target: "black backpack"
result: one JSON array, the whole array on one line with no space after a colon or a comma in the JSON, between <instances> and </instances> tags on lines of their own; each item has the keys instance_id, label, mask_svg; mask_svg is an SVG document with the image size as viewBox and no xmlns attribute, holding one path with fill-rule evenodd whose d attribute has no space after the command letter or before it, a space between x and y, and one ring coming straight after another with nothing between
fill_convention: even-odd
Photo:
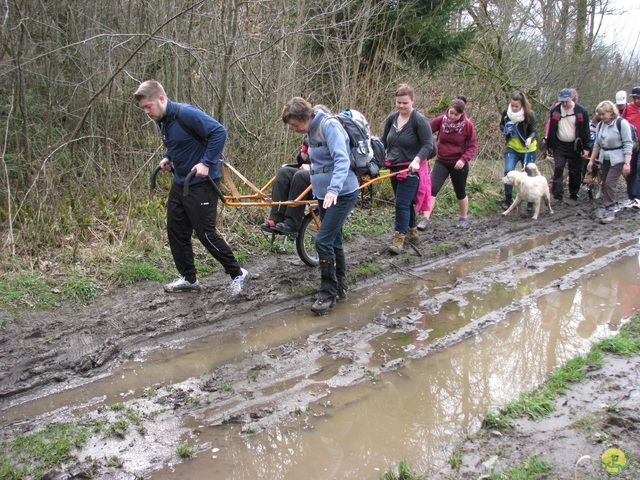
<instances>
[{"instance_id":1,"label":"black backpack","mask_svg":"<svg viewBox=\"0 0 640 480\"><path fill-rule=\"evenodd\" d=\"M323 120L319 128L322 145L326 141L323 133L324 122L334 119L340 122L349 137L350 145L350 167L358 177L368 175L372 178L378 176L380 169L384 166L385 156L385 151L382 142L376 137L371 136L368 122L362 113L353 109L347 109L336 115L327 115Z\"/></svg>"},{"instance_id":2,"label":"black backpack","mask_svg":"<svg viewBox=\"0 0 640 480\"><path fill-rule=\"evenodd\" d=\"M633 144L632 151L635 152L638 150L639 144L638 132L636 127L632 123L627 120L629 124L631 132L631 136ZM621 130L621 125L622 117L618 117L616 120L616 126L619 133Z\"/></svg>"},{"instance_id":3,"label":"black backpack","mask_svg":"<svg viewBox=\"0 0 640 480\"><path fill-rule=\"evenodd\" d=\"M183 130L193 138L203 145L204 147L208 147L208 140L200 135L187 125L179 116L179 112L182 104L178 102L175 113L174 112L173 116Z\"/></svg>"}]
</instances>

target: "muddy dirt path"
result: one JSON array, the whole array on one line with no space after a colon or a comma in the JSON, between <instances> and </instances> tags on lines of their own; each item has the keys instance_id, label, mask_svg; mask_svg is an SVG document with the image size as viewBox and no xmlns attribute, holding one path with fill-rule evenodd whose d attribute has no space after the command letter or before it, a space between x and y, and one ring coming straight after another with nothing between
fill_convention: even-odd
<instances>
[{"instance_id":1,"label":"muddy dirt path","mask_svg":"<svg viewBox=\"0 0 640 480\"><path fill-rule=\"evenodd\" d=\"M156 283L142 283L132 288L113 290L87 307L67 307L51 312L28 312L6 327L0 340L0 440L34 430L48 422L77 420L85 423L117 420L122 413L100 407L105 398L86 403L69 401L72 405L52 411L32 411L28 402L107 378L127 361L142 361L160 351L191 340L260 331L264 319L285 310L307 311L318 282L318 271L303 265L295 254L273 255L245 264L250 273L245 292L239 298L229 299L227 278L220 273L203 279L204 291L199 294L166 295ZM374 316L357 330L340 329L340 304L329 316L321 328L280 344L252 345L249 353L222 361L211 373L190 375L184 372L173 381L159 382L146 391L121 392L126 411L132 412L129 423L138 425L138 434L124 447L121 438L111 438L102 431L94 436L61 478L75 478L67 472L90 472L100 478L137 478L159 468L171 458L189 429L182 420L205 410L209 424L239 423L254 431L290 422L293 398L298 406L305 396L318 400L318 389L311 384L331 381L331 386L357 384L373 372L358 359L368 343L391 328L412 330L414 320L410 315L390 318ZM508 255L498 260L493 277L476 279L489 285L498 281L508 288L514 268L541 269L559 258L569 259L600 248L638 242L640 213L635 210L622 210L613 224L603 225L596 220L599 210L596 203L582 200L577 204L556 204L553 217L544 210L538 222L513 212L507 219L496 213L473 221L469 229L457 229L453 219L437 221L421 236L420 256L410 251L399 257L390 257L387 252L390 236L379 238L355 237L347 245L347 259L351 270L366 262L376 262L381 268L352 286L355 294L373 284L410 279L438 266L508 244L529 244L529 251L519 253L516 266ZM445 336L412 354L423 356L464 340L499 319L484 314L483 319ZM435 293L430 307L435 311L448 299L465 294L454 273L447 287ZM339 369L328 372L318 368L324 357L330 357ZM403 368L401 360L377 366L379 372ZM543 250L536 248L536 238L554 238ZM116 466L109 464L110 452L119 459Z\"/></svg>"}]
</instances>

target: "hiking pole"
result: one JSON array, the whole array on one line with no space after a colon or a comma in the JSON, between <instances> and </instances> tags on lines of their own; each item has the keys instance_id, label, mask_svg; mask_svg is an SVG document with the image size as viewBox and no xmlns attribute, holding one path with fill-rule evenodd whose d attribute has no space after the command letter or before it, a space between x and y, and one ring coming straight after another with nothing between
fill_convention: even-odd
<instances>
[{"instance_id":1,"label":"hiking pole","mask_svg":"<svg viewBox=\"0 0 640 480\"><path fill-rule=\"evenodd\" d=\"M162 170L161 169L160 165L157 165L154 169L151 175L150 182L150 190L154 190L156 186L156 179L158 172ZM173 167L171 167L171 171L173 174L174 170Z\"/></svg>"},{"instance_id":2,"label":"hiking pole","mask_svg":"<svg viewBox=\"0 0 640 480\"><path fill-rule=\"evenodd\" d=\"M226 204L226 199L219 187L211 177L207 176L207 178L212 186L217 197L221 200L223 204ZM196 170L191 170L185 179L183 189L183 196L188 196L189 190L189 183L196 173Z\"/></svg>"}]
</instances>

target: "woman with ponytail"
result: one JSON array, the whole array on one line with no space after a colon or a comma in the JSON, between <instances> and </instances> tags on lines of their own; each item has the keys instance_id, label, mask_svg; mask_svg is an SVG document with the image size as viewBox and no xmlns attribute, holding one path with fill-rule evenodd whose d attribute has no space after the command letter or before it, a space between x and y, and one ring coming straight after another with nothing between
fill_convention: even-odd
<instances>
[{"instance_id":1,"label":"woman with ponytail","mask_svg":"<svg viewBox=\"0 0 640 480\"><path fill-rule=\"evenodd\" d=\"M527 163L535 163L536 159L537 143L536 137L537 133L537 125L536 116L524 92L518 91L511 96L509 105L502 115L500 124L500 128L506 142L505 165L504 175L515 169L520 161L524 170ZM505 211L512 203L512 185L505 185L505 199L502 206ZM527 209L532 209L534 205L528 205Z\"/></svg>"}]
</instances>

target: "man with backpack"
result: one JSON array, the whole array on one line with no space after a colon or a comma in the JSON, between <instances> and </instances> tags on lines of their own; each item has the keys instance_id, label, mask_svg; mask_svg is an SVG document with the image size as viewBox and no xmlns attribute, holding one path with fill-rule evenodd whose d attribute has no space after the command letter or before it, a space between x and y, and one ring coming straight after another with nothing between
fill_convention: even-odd
<instances>
[{"instance_id":1,"label":"man with backpack","mask_svg":"<svg viewBox=\"0 0 640 480\"><path fill-rule=\"evenodd\" d=\"M240 267L228 244L216 231L217 205L218 198L212 183L219 183L222 176L219 163L226 139L226 129L216 120L192 105L176 103L168 99L162 85L153 79L140 84L134 95L135 100L147 116L157 123L166 149L159 166L164 171L174 170L174 178L167 204L167 227L169 243L176 267L181 275L179 279L164 286L166 292L196 291L200 289L195 263L191 237L194 229L201 243L222 266L231 279L231 294L236 295L242 292L248 272ZM189 195L183 195L184 181L193 170L196 175L189 181Z\"/></svg>"},{"instance_id":2,"label":"man with backpack","mask_svg":"<svg viewBox=\"0 0 640 480\"><path fill-rule=\"evenodd\" d=\"M552 184L552 193L555 200L562 201L564 196L563 179L564 168L568 164L569 178L568 186L571 200L577 201L579 197L578 193L581 185L582 171L582 157L587 155L587 150L591 149L590 130L590 124L587 110L572 99L574 95L570 89L565 88L560 91L557 104L551 109L547 144L550 155L554 158L554 174Z\"/></svg>"},{"instance_id":3,"label":"man with backpack","mask_svg":"<svg viewBox=\"0 0 640 480\"><path fill-rule=\"evenodd\" d=\"M622 118L626 119L632 128L632 137L636 136L630 164L631 170L630 174L626 176L627 192L629 200L625 206L635 208L640 208L640 178L638 164L638 132L640 129L640 86L635 86L631 92L631 97L632 101L626 105L622 113Z\"/></svg>"}]
</instances>

